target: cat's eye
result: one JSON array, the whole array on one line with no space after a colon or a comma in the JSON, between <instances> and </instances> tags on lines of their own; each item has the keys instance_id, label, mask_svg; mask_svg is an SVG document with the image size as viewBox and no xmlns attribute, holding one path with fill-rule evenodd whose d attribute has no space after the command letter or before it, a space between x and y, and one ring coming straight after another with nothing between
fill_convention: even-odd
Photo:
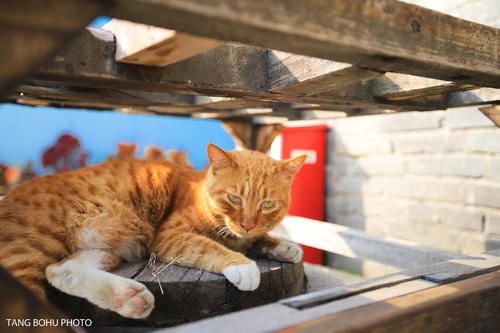
<instances>
[{"instance_id":1,"label":"cat's eye","mask_svg":"<svg viewBox=\"0 0 500 333\"><path fill-rule=\"evenodd\" d=\"M241 205L242 201L238 196L233 195L229 193L228 196L229 200L233 203L239 205Z\"/></svg>"},{"instance_id":2,"label":"cat's eye","mask_svg":"<svg viewBox=\"0 0 500 333\"><path fill-rule=\"evenodd\" d=\"M275 204L274 201L265 201L261 203L261 208L265 209L269 209L273 208Z\"/></svg>"}]
</instances>

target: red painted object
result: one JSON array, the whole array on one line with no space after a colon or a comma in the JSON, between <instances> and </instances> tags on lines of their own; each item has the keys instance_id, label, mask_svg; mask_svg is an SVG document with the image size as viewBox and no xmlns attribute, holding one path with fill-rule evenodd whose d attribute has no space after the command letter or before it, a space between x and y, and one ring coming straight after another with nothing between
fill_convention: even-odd
<instances>
[{"instance_id":1,"label":"red painted object","mask_svg":"<svg viewBox=\"0 0 500 333\"><path fill-rule=\"evenodd\" d=\"M281 134L282 138L281 157L284 159L304 154L308 154L308 158L294 179L291 189L292 198L288 214L303 217L319 220L324 220L324 200L325 178L326 132L328 128L325 124L316 126L298 127L285 127ZM304 261L315 264L323 264L323 251L310 247L302 245L304 252Z\"/></svg>"}]
</instances>

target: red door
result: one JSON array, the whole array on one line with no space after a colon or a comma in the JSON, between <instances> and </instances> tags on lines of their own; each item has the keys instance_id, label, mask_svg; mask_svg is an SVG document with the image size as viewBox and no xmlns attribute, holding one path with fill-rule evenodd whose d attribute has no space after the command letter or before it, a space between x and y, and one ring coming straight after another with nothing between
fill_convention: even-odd
<instances>
[{"instance_id":1,"label":"red door","mask_svg":"<svg viewBox=\"0 0 500 333\"><path fill-rule=\"evenodd\" d=\"M294 127L285 127L282 132L282 138L281 157L284 159L304 154L308 154L308 158L294 179L291 190L292 198L288 214L298 216L324 221L325 156L326 149L326 132L328 128L325 124L320 126ZM302 245L304 252L304 261L310 263L319 264L323 264L323 255L322 251L314 248Z\"/></svg>"}]
</instances>

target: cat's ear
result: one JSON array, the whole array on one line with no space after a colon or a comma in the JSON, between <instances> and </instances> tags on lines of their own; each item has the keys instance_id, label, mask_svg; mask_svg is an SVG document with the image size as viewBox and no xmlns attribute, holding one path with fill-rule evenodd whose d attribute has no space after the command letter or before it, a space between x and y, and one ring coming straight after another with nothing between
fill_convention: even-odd
<instances>
[{"instance_id":1,"label":"cat's ear","mask_svg":"<svg viewBox=\"0 0 500 333\"><path fill-rule=\"evenodd\" d=\"M292 179L302 166L307 158L307 155L301 155L281 162L281 163L278 167L278 172L279 172L287 177L287 178Z\"/></svg>"},{"instance_id":2,"label":"cat's ear","mask_svg":"<svg viewBox=\"0 0 500 333\"><path fill-rule=\"evenodd\" d=\"M207 144L207 155L209 159L212 169L214 173L219 170L229 167L234 167L235 164L230 155L222 149L211 143Z\"/></svg>"}]
</instances>

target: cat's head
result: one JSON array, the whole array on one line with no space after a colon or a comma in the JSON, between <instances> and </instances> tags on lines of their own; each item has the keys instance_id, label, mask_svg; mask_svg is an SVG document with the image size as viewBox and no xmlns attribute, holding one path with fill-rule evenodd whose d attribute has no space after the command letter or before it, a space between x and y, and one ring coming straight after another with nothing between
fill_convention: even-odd
<instances>
[{"instance_id":1,"label":"cat's head","mask_svg":"<svg viewBox=\"0 0 500 333\"><path fill-rule=\"evenodd\" d=\"M248 150L238 151L225 151L210 143L207 147L207 154L210 161L210 165L207 174L206 186L212 208L217 213L225 217L227 228L235 235L239 237L257 237L274 228L285 217L290 201L290 188L293 178L305 161L305 155L282 161L275 160L263 153Z\"/></svg>"}]
</instances>

